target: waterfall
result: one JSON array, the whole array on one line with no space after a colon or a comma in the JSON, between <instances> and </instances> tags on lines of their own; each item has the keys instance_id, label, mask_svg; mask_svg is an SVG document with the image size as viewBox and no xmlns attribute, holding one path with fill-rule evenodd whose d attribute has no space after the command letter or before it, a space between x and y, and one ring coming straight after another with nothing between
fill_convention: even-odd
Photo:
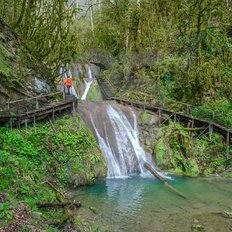
<instances>
[{"instance_id":1,"label":"waterfall","mask_svg":"<svg viewBox=\"0 0 232 232\"><path fill-rule=\"evenodd\" d=\"M122 176L135 173L136 172L141 173L139 174L144 175L146 171L144 170L143 165L144 162L149 162L149 161L144 151L139 142L139 133L137 125L137 118L133 110L132 112L133 118L133 125L131 125L128 119L119 107L115 107L109 106L106 110L112 125L116 136L116 140L119 151L119 155L118 164L119 166L123 166L125 170L122 169L120 175Z\"/></svg>"},{"instance_id":2,"label":"waterfall","mask_svg":"<svg viewBox=\"0 0 232 232\"><path fill-rule=\"evenodd\" d=\"M87 80L84 80L85 84L85 90L81 98L81 100L85 100L89 91L90 88L93 82L92 72L90 67L88 65L87 76L88 74L87 78L88 76Z\"/></svg>"},{"instance_id":3,"label":"waterfall","mask_svg":"<svg viewBox=\"0 0 232 232\"><path fill-rule=\"evenodd\" d=\"M155 168L151 155L146 153L140 143L139 138L139 132L136 111L130 107L120 106L110 102L103 102L99 103L85 102L79 108L80 114L84 121L91 126L106 160L108 172L107 174L108 178L123 178L128 177L134 174L138 174L143 177L151 176L143 166L145 162L149 163Z\"/></svg>"}]
</instances>

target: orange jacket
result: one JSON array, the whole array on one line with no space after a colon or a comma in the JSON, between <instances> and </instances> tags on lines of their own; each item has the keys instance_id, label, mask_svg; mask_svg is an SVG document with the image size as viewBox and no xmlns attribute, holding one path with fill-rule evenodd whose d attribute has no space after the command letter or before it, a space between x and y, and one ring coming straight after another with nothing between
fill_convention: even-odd
<instances>
[{"instance_id":1,"label":"orange jacket","mask_svg":"<svg viewBox=\"0 0 232 232\"><path fill-rule=\"evenodd\" d=\"M67 79L66 77L65 84L67 86L72 86L72 80L69 76Z\"/></svg>"}]
</instances>

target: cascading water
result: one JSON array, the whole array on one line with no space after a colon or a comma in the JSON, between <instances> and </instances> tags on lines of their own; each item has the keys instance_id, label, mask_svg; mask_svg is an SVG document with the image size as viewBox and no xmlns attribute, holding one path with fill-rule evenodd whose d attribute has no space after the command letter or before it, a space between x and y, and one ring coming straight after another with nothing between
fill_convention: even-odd
<instances>
[{"instance_id":1,"label":"cascading water","mask_svg":"<svg viewBox=\"0 0 232 232\"><path fill-rule=\"evenodd\" d=\"M109 178L120 178L127 177L134 174L140 174L142 177L150 175L143 166L144 163L147 162L154 165L151 155L145 152L140 144L139 139L139 133L136 113L132 108L128 107L117 106L116 104L107 102L103 102L101 103L86 103L79 107L80 113L82 117L92 128L94 133L98 140L100 146L105 156L107 164Z\"/></svg>"},{"instance_id":2,"label":"cascading water","mask_svg":"<svg viewBox=\"0 0 232 232\"><path fill-rule=\"evenodd\" d=\"M92 72L90 67L88 65L88 72L87 70L88 76L87 80L85 80L85 90L81 98L81 100L85 100L89 91L90 88L93 82Z\"/></svg>"}]
</instances>

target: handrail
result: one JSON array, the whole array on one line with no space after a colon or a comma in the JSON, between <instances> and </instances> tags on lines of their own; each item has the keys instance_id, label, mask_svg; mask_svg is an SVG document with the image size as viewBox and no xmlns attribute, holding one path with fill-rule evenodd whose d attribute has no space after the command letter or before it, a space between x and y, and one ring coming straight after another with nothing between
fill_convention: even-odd
<instances>
[{"instance_id":1,"label":"handrail","mask_svg":"<svg viewBox=\"0 0 232 232\"><path fill-rule=\"evenodd\" d=\"M171 104L177 104L182 105L187 108L184 110L188 115L192 115L192 110L194 109L198 110L200 106L201 105L192 105L188 103L186 103L179 101L175 101L170 99L169 98L167 102ZM211 118L214 123L216 115L218 116L231 117L232 117L232 114L223 113L209 109L205 108L204 111L204 112L209 113L211 113ZM139 91L134 91L133 93L137 94L142 95L146 98L146 97L153 98L155 97L152 95L146 94L148 93L143 93ZM164 102L160 104L165 108L169 108L169 104L165 104ZM123 96L124 96L129 92L127 92L122 95ZM176 112L180 112L182 111L178 111ZM146 99L145 102L147 102ZM205 118L207 118L206 116Z\"/></svg>"},{"instance_id":2,"label":"handrail","mask_svg":"<svg viewBox=\"0 0 232 232\"><path fill-rule=\"evenodd\" d=\"M10 110L10 105L16 103L27 101L34 100L35 98L36 102L36 108L38 108L38 99L45 97L58 95L59 94L63 94L63 98L64 96L65 95L61 92L56 92L54 93L47 94L43 95L40 95L33 97L21 99L17 100L11 101L6 102L7 106L7 109Z\"/></svg>"},{"instance_id":3,"label":"handrail","mask_svg":"<svg viewBox=\"0 0 232 232\"><path fill-rule=\"evenodd\" d=\"M61 92L54 92L56 93L52 93L44 95L40 95L33 97L16 100L12 101L5 102L8 104L11 104L20 102L34 99L38 98L36 99L49 96L53 96L59 94L61 94Z\"/></svg>"}]
</instances>

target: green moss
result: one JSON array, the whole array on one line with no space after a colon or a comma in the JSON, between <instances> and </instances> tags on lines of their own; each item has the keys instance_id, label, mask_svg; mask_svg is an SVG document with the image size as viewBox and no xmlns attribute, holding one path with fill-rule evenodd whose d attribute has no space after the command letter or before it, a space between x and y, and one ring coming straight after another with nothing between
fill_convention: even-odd
<instances>
[{"instance_id":1,"label":"green moss","mask_svg":"<svg viewBox=\"0 0 232 232\"><path fill-rule=\"evenodd\" d=\"M98 214L98 211L96 207L90 206L89 208L94 214Z\"/></svg>"},{"instance_id":2,"label":"green moss","mask_svg":"<svg viewBox=\"0 0 232 232\"><path fill-rule=\"evenodd\" d=\"M11 55L10 53L2 43L0 41L0 79L5 78L9 78L12 72L10 64L10 59Z\"/></svg>"},{"instance_id":3,"label":"green moss","mask_svg":"<svg viewBox=\"0 0 232 232\"><path fill-rule=\"evenodd\" d=\"M186 168L185 174L191 176L198 176L200 172L199 169L199 168L195 159L193 158L191 158L187 160L187 164L185 168Z\"/></svg>"},{"instance_id":4,"label":"green moss","mask_svg":"<svg viewBox=\"0 0 232 232\"><path fill-rule=\"evenodd\" d=\"M3 33L1 31L0 33L0 40L3 40L5 37Z\"/></svg>"},{"instance_id":5,"label":"green moss","mask_svg":"<svg viewBox=\"0 0 232 232\"><path fill-rule=\"evenodd\" d=\"M167 151L168 153L166 146L165 148L165 144L164 139L160 139L157 143L156 142L155 149L156 163L158 167L164 170L169 169L170 162L170 158L167 154Z\"/></svg>"},{"instance_id":6,"label":"green moss","mask_svg":"<svg viewBox=\"0 0 232 232\"><path fill-rule=\"evenodd\" d=\"M155 153L157 166L163 170L168 170L175 173L191 176L196 176L200 174L204 174L221 173L227 168L231 167L231 163L226 159L226 149L225 142L220 135L214 133L210 141L206 136L197 137L190 136L188 132L184 130L184 127L178 124L174 125L171 121L170 124L166 126L163 126L158 135L159 138L155 145L154 151Z\"/></svg>"},{"instance_id":7,"label":"green moss","mask_svg":"<svg viewBox=\"0 0 232 232\"><path fill-rule=\"evenodd\" d=\"M143 124L145 124L150 121L151 117L151 113L150 115L147 111L143 111L141 115L141 119Z\"/></svg>"},{"instance_id":8,"label":"green moss","mask_svg":"<svg viewBox=\"0 0 232 232\"><path fill-rule=\"evenodd\" d=\"M102 100L101 90L100 89L98 85L99 84L93 83L89 91L87 96L87 100L93 101L97 101Z\"/></svg>"},{"instance_id":9,"label":"green moss","mask_svg":"<svg viewBox=\"0 0 232 232\"><path fill-rule=\"evenodd\" d=\"M214 173L214 169L210 167L206 168L204 171L204 175L213 174Z\"/></svg>"}]
</instances>

